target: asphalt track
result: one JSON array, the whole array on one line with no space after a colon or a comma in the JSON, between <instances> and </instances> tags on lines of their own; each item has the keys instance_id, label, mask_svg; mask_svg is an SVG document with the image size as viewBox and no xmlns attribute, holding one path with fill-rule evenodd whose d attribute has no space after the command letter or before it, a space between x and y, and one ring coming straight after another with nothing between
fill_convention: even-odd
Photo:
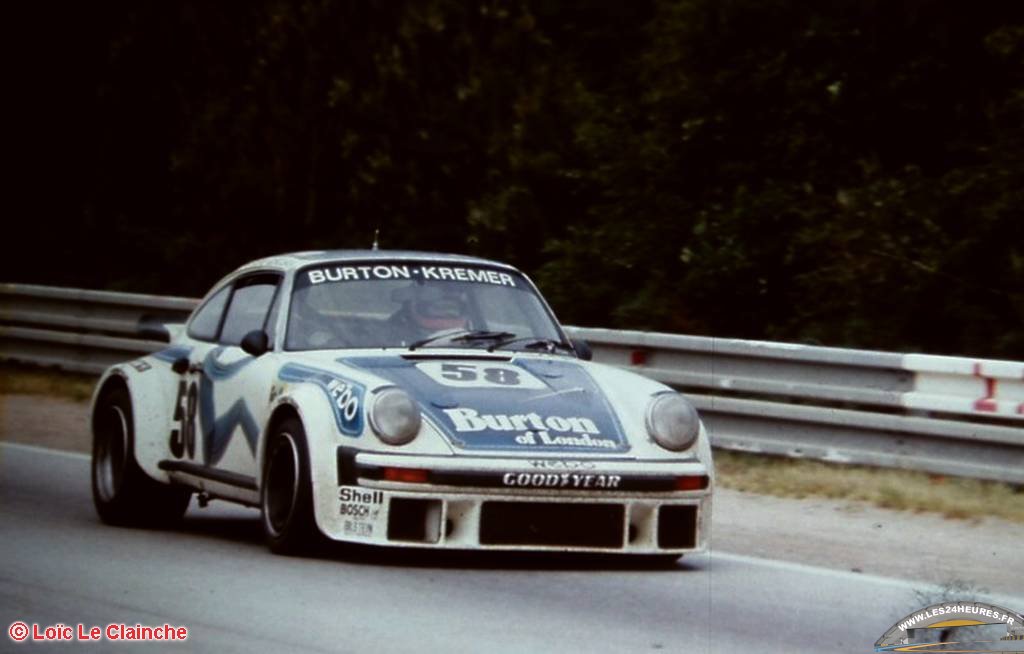
<instances>
[{"instance_id":1,"label":"asphalt track","mask_svg":"<svg viewBox=\"0 0 1024 654\"><path fill-rule=\"evenodd\" d=\"M650 569L606 559L569 560L546 557L460 555L415 555L395 549L379 553L336 551L309 560L274 556L261 544L257 512L215 502L205 509L191 506L181 529L169 532L110 528L98 523L89 495L88 460L80 455L5 444L0 445L0 629L0 651L309 652L573 652L816 653L871 652L874 640L898 619L921 606L914 591L935 592L922 584L718 553L688 558L672 569ZM105 626L112 623L186 626L189 639L173 643L48 643L11 641L5 632L14 621L40 625ZM995 597L1009 607L1024 606L1024 598Z\"/></svg>"}]
</instances>

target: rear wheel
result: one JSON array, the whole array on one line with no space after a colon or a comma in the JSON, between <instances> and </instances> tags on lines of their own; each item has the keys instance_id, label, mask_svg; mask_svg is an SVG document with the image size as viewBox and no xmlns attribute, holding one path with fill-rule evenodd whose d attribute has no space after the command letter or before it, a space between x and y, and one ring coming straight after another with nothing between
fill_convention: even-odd
<instances>
[{"instance_id":1,"label":"rear wheel","mask_svg":"<svg viewBox=\"0 0 1024 654\"><path fill-rule=\"evenodd\" d=\"M291 555L307 553L322 542L323 538L315 524L312 501L312 488L304 430L300 421L295 418L288 418L280 423L270 435L265 453L261 489L261 505L263 529L268 546L274 553Z\"/></svg>"},{"instance_id":2,"label":"rear wheel","mask_svg":"<svg viewBox=\"0 0 1024 654\"><path fill-rule=\"evenodd\" d=\"M188 505L192 491L155 481L143 472L135 460L132 409L129 393L121 387L104 392L97 403L93 420L92 493L95 507L102 521L111 525L160 527L174 524L181 519Z\"/></svg>"}]
</instances>

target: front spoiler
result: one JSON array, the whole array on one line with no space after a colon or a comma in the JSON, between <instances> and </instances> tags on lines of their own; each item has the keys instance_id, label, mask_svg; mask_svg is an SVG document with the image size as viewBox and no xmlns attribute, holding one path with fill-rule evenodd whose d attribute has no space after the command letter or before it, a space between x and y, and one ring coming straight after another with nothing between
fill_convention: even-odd
<instances>
[{"instance_id":1,"label":"front spoiler","mask_svg":"<svg viewBox=\"0 0 1024 654\"><path fill-rule=\"evenodd\" d=\"M415 457L351 452L339 458L337 487L321 487L316 494L317 523L330 539L367 544L438 549L585 552L676 555L704 551L709 537L713 480L705 466L697 460L670 462L639 462L631 460L515 460L487 458ZM677 477L704 475L706 487L693 490L674 490L673 483ZM411 481L397 481L384 470L416 470L420 476Z\"/></svg>"}]
</instances>

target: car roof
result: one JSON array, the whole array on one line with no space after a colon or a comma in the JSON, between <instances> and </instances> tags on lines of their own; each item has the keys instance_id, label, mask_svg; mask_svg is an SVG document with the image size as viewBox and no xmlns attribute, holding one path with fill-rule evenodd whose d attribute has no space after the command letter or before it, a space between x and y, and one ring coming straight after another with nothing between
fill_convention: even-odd
<instances>
[{"instance_id":1,"label":"car roof","mask_svg":"<svg viewBox=\"0 0 1024 654\"><path fill-rule=\"evenodd\" d=\"M242 272L252 269L264 269L271 268L285 270L291 270L317 263L335 263L377 261L398 261L403 260L475 265L484 265L512 270L516 270L513 266L496 261L464 255L410 250L324 250L289 253L267 257L250 262L239 268L236 272Z\"/></svg>"}]
</instances>

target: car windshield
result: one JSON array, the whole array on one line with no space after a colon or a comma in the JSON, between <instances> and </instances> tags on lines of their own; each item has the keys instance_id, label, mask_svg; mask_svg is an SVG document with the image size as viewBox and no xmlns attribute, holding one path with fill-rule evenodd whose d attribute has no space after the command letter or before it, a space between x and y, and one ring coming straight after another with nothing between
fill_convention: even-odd
<instances>
[{"instance_id":1,"label":"car windshield","mask_svg":"<svg viewBox=\"0 0 1024 654\"><path fill-rule=\"evenodd\" d=\"M549 352L562 341L561 333L543 303L523 276L507 269L463 264L374 261L370 263L332 263L307 267L296 274L289 312L285 346L289 350L310 350L340 348L422 347L505 348L524 349L547 343Z\"/></svg>"}]
</instances>

